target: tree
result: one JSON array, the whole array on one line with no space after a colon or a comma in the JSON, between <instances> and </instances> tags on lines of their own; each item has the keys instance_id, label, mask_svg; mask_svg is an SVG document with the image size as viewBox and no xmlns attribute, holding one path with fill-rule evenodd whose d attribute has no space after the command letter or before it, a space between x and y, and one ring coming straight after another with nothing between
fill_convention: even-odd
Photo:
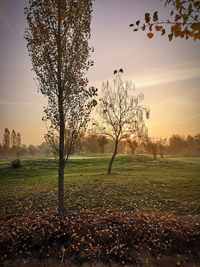
<instances>
[{"instance_id":1,"label":"tree","mask_svg":"<svg viewBox=\"0 0 200 267\"><path fill-rule=\"evenodd\" d=\"M195 146L196 146L200 147L200 135L198 132L198 134L194 136L194 140Z\"/></svg>"},{"instance_id":2,"label":"tree","mask_svg":"<svg viewBox=\"0 0 200 267\"><path fill-rule=\"evenodd\" d=\"M8 128L5 128L3 138L3 149L6 156L8 156L9 151L10 147L10 138L11 140L10 136L10 132Z\"/></svg>"},{"instance_id":3,"label":"tree","mask_svg":"<svg viewBox=\"0 0 200 267\"><path fill-rule=\"evenodd\" d=\"M188 135L186 139L187 147L192 148L193 148L195 143L194 138L193 136L189 135Z\"/></svg>"},{"instance_id":4,"label":"tree","mask_svg":"<svg viewBox=\"0 0 200 267\"><path fill-rule=\"evenodd\" d=\"M160 138L158 141L158 152L161 158L165 157L164 156L164 155L166 148L166 143L167 139L165 138Z\"/></svg>"},{"instance_id":5,"label":"tree","mask_svg":"<svg viewBox=\"0 0 200 267\"><path fill-rule=\"evenodd\" d=\"M58 211L60 215L64 215L65 211L64 196L64 169L66 162L66 133L74 134L66 126L74 124L71 118L67 124L69 112L72 115L70 109L74 108L75 101L73 97L80 98L84 93L80 92L83 90L88 97L93 96L94 90L88 93L85 88L88 82L85 77L85 73L88 69L92 62L88 60L90 49L88 43L90 36L90 28L92 5L92 0L73 1L61 0L54 0L50 1L42 0L29 0L30 6L24 10L27 17L28 26L25 33L29 54L32 60L33 69L36 73L39 85L39 89L43 95L47 97L48 101L48 105L45 109L46 118L50 125L49 135L55 137L58 143L58 155L59 159L58 174ZM76 107L75 113L82 113L81 107Z\"/></svg>"},{"instance_id":6,"label":"tree","mask_svg":"<svg viewBox=\"0 0 200 267\"><path fill-rule=\"evenodd\" d=\"M39 152L44 155L48 157L50 155L52 151L52 149L50 145L45 142L42 143L42 144L38 146Z\"/></svg>"},{"instance_id":7,"label":"tree","mask_svg":"<svg viewBox=\"0 0 200 267\"><path fill-rule=\"evenodd\" d=\"M16 142L17 156L20 156L20 152L21 142L21 136L19 132L18 132L16 136Z\"/></svg>"},{"instance_id":8,"label":"tree","mask_svg":"<svg viewBox=\"0 0 200 267\"><path fill-rule=\"evenodd\" d=\"M158 11L155 11L152 16L150 13L145 13L144 23L139 20L134 24L130 24L130 27L134 27L134 31L138 31L140 29L144 31L148 30L147 36L151 39L154 36L153 31L161 32L161 36L165 35L168 31L168 38L170 42L174 38L183 38L187 39L200 40L200 0L189 0L185 1L179 0L165 0L165 6L170 5L171 7L170 20L160 20L158 15Z\"/></svg>"},{"instance_id":9,"label":"tree","mask_svg":"<svg viewBox=\"0 0 200 267\"><path fill-rule=\"evenodd\" d=\"M16 138L17 136L15 130L12 130L11 139L11 144L14 149L16 146Z\"/></svg>"},{"instance_id":10,"label":"tree","mask_svg":"<svg viewBox=\"0 0 200 267\"><path fill-rule=\"evenodd\" d=\"M169 140L169 149L176 154L177 154L183 151L184 147L185 149L187 145L186 146L186 142L184 138L179 135L172 135Z\"/></svg>"},{"instance_id":11,"label":"tree","mask_svg":"<svg viewBox=\"0 0 200 267\"><path fill-rule=\"evenodd\" d=\"M35 146L31 145L29 145L28 148L27 148L31 156L34 156L36 154L37 150L37 148Z\"/></svg>"},{"instance_id":12,"label":"tree","mask_svg":"<svg viewBox=\"0 0 200 267\"><path fill-rule=\"evenodd\" d=\"M104 150L105 146L106 145L110 142L109 141L106 137L107 136L101 135L100 135L97 140L98 142L98 144L101 150L101 153L104 154Z\"/></svg>"},{"instance_id":13,"label":"tree","mask_svg":"<svg viewBox=\"0 0 200 267\"><path fill-rule=\"evenodd\" d=\"M86 140L84 132L80 132L80 133L76 142L76 150L79 154L83 155L84 153L85 148Z\"/></svg>"},{"instance_id":14,"label":"tree","mask_svg":"<svg viewBox=\"0 0 200 267\"><path fill-rule=\"evenodd\" d=\"M99 152L98 139L98 135L95 133L91 133L87 136L86 141L86 148L89 153L97 153Z\"/></svg>"},{"instance_id":15,"label":"tree","mask_svg":"<svg viewBox=\"0 0 200 267\"><path fill-rule=\"evenodd\" d=\"M0 157L3 156L3 147L1 143L0 146Z\"/></svg>"},{"instance_id":16,"label":"tree","mask_svg":"<svg viewBox=\"0 0 200 267\"><path fill-rule=\"evenodd\" d=\"M15 130L12 130L11 137L11 153L15 155L16 153L16 138L17 136Z\"/></svg>"},{"instance_id":17,"label":"tree","mask_svg":"<svg viewBox=\"0 0 200 267\"><path fill-rule=\"evenodd\" d=\"M143 99L142 93L137 96L133 96L134 88L132 83L128 81L124 82L121 77L122 70L114 72L115 76L114 80L112 84L107 81L106 83L103 83L102 90L102 97L100 100L99 113L101 117L102 121L102 126L95 122L95 124L99 129L102 134L111 138L114 142L114 149L113 154L109 163L107 174L111 174L112 166L114 160L116 155L117 155L119 142L125 138L131 133L139 135L143 133L146 129L144 122L144 114L148 119L149 115L149 109L144 106L140 105L140 103Z\"/></svg>"},{"instance_id":18,"label":"tree","mask_svg":"<svg viewBox=\"0 0 200 267\"><path fill-rule=\"evenodd\" d=\"M166 149L166 139L164 138L156 138L150 137L147 135L143 138L143 142L142 145L144 149L148 152L153 155L155 161L156 159L157 161L157 155L160 155L161 158L163 158L165 149Z\"/></svg>"},{"instance_id":19,"label":"tree","mask_svg":"<svg viewBox=\"0 0 200 267\"><path fill-rule=\"evenodd\" d=\"M75 146L76 142L78 142L79 137L82 133L86 131L87 125L90 119L90 116L92 109L97 103L95 99L90 99L96 94L96 90L93 86L88 90L81 88L80 92L76 89L75 91L68 96L68 106L65 110L65 134L64 147L65 163L67 163L70 154L73 150ZM52 123L45 137L46 142L51 145L52 149L53 149L53 153L59 155L59 128L56 128L54 124ZM46 111L46 116L45 120L50 119L53 123L54 119L54 115L51 110Z\"/></svg>"},{"instance_id":20,"label":"tree","mask_svg":"<svg viewBox=\"0 0 200 267\"><path fill-rule=\"evenodd\" d=\"M138 141L137 143L136 138L130 135L131 136L127 136L125 139L125 143L129 148L131 150L131 154L134 155L137 147L138 145Z\"/></svg>"},{"instance_id":21,"label":"tree","mask_svg":"<svg viewBox=\"0 0 200 267\"><path fill-rule=\"evenodd\" d=\"M147 136L146 136L143 143L143 146L146 151L153 155L155 161L156 159L157 161L158 147L158 143L155 138L151 138Z\"/></svg>"}]
</instances>

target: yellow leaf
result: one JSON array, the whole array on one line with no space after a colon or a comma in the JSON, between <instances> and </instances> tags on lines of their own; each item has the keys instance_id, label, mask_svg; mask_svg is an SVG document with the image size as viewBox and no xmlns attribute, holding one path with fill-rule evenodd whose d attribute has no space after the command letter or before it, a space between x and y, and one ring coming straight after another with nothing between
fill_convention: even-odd
<instances>
[{"instance_id":1,"label":"yellow leaf","mask_svg":"<svg viewBox=\"0 0 200 267\"><path fill-rule=\"evenodd\" d=\"M152 32L148 32L150 33L147 33L148 38L150 39L154 36Z\"/></svg>"},{"instance_id":2,"label":"yellow leaf","mask_svg":"<svg viewBox=\"0 0 200 267\"><path fill-rule=\"evenodd\" d=\"M156 25L155 27L156 31L161 31L162 30L162 26L160 26Z\"/></svg>"}]
</instances>

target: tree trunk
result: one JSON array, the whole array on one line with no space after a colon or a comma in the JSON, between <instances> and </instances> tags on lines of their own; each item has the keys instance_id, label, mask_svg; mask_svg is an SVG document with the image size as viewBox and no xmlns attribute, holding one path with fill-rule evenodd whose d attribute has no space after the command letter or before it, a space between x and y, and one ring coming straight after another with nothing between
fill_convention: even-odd
<instances>
[{"instance_id":1,"label":"tree trunk","mask_svg":"<svg viewBox=\"0 0 200 267\"><path fill-rule=\"evenodd\" d=\"M135 153L133 146L131 146L131 151L132 155L134 155L134 151Z\"/></svg>"},{"instance_id":2,"label":"tree trunk","mask_svg":"<svg viewBox=\"0 0 200 267\"><path fill-rule=\"evenodd\" d=\"M117 153L118 147L118 140L116 140L115 143L115 147L111 160L110 160L108 169L107 174L111 174L112 166L114 160Z\"/></svg>"},{"instance_id":3,"label":"tree trunk","mask_svg":"<svg viewBox=\"0 0 200 267\"><path fill-rule=\"evenodd\" d=\"M64 192L64 176L65 160L63 156L64 155L63 151L64 151L63 147L64 149L63 137L61 136L64 136L61 129L60 130L60 140L59 159L58 176L58 212L60 216L63 216L65 213L65 209Z\"/></svg>"},{"instance_id":4,"label":"tree trunk","mask_svg":"<svg viewBox=\"0 0 200 267\"><path fill-rule=\"evenodd\" d=\"M153 152L154 160L157 160L157 155L158 154L154 153Z\"/></svg>"},{"instance_id":5,"label":"tree trunk","mask_svg":"<svg viewBox=\"0 0 200 267\"><path fill-rule=\"evenodd\" d=\"M63 216L65 213L64 191L64 177L65 157L65 120L63 106L63 90L62 86L61 69L62 68L61 63L62 65L61 56L61 0L59 0L58 3L58 29L57 40L58 60L57 64L58 66L57 74L58 90L58 95L59 115L59 131L60 129L59 136L59 157L58 178L58 212L60 216Z\"/></svg>"}]
</instances>

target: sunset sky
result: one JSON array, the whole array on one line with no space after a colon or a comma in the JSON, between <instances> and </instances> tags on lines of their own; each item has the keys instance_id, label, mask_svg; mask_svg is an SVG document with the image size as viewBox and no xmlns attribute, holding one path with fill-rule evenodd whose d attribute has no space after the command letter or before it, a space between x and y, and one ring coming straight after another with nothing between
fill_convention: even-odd
<instances>
[{"instance_id":1,"label":"sunset sky","mask_svg":"<svg viewBox=\"0 0 200 267\"><path fill-rule=\"evenodd\" d=\"M137 93L143 92L145 97L144 103L151 109L151 117L147 124L150 136L157 137L168 137L172 134L193 135L200 132L200 108L199 104L200 96L200 41L174 39L171 43L166 37L157 36L149 41L145 32L134 32L128 25L143 17L146 11L152 12L158 9L163 18L168 18L169 9L163 7L165 1L155 0L96 0L93 7L94 11L91 28L92 37L90 41L95 50L92 56L94 63L88 74L90 85L95 85L100 91L102 82L113 79L113 70L123 68L124 72L124 79L131 80L135 83ZM43 140L43 136L46 130L42 120L45 99L38 91L34 79L35 75L31 70L31 63L23 37L26 24L23 8L28 5L28 0L0 0L0 115L0 144L2 141L2 137L5 127L19 131L22 137L22 144L40 144Z\"/></svg>"}]
</instances>

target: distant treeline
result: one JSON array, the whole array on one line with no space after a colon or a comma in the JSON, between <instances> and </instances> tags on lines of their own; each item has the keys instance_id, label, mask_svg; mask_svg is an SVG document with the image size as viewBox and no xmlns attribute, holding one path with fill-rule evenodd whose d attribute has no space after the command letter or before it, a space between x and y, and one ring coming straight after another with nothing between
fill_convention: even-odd
<instances>
[{"instance_id":1,"label":"distant treeline","mask_svg":"<svg viewBox=\"0 0 200 267\"><path fill-rule=\"evenodd\" d=\"M173 136L169 138L169 142L166 147L166 151L167 153L176 154L180 154L184 156L199 156L200 154L200 133L197 133L199 134L193 136L189 135L185 138L179 135L171 135Z\"/></svg>"},{"instance_id":2,"label":"distant treeline","mask_svg":"<svg viewBox=\"0 0 200 267\"><path fill-rule=\"evenodd\" d=\"M152 154L156 160L158 155L162 158L165 155L199 156L200 156L200 134L198 134L193 136L189 135L185 137L178 135L173 135L168 139L157 138L147 137L141 139L129 136L119 143L119 153L129 154L142 153ZM19 132L17 133L13 129L11 133L6 127L3 136L3 141L0 145L0 156L3 157L26 156L55 156L50 145L44 142L40 145L35 146L33 145L21 145L21 136ZM108 153L112 153L114 144L114 141L107 138L106 136L95 133L89 133L91 134L80 135L78 140L75 145L72 151L72 154L83 155L87 154Z\"/></svg>"},{"instance_id":3,"label":"distant treeline","mask_svg":"<svg viewBox=\"0 0 200 267\"><path fill-rule=\"evenodd\" d=\"M0 146L0 154L4 156L20 156L21 140L21 136L19 132L16 133L14 129L13 129L11 133L10 130L7 128L5 128L3 135L2 145L1 143Z\"/></svg>"},{"instance_id":4,"label":"distant treeline","mask_svg":"<svg viewBox=\"0 0 200 267\"><path fill-rule=\"evenodd\" d=\"M145 138L145 140L141 142L140 147L145 150L143 151L146 153L152 154L154 157L154 159L157 159L158 154L161 158L165 155L171 155L192 156L200 156L200 134L198 134L193 136L189 135L186 137L181 136L177 134L178 135L172 135L169 139L155 138L151 138L149 137Z\"/></svg>"}]
</instances>

